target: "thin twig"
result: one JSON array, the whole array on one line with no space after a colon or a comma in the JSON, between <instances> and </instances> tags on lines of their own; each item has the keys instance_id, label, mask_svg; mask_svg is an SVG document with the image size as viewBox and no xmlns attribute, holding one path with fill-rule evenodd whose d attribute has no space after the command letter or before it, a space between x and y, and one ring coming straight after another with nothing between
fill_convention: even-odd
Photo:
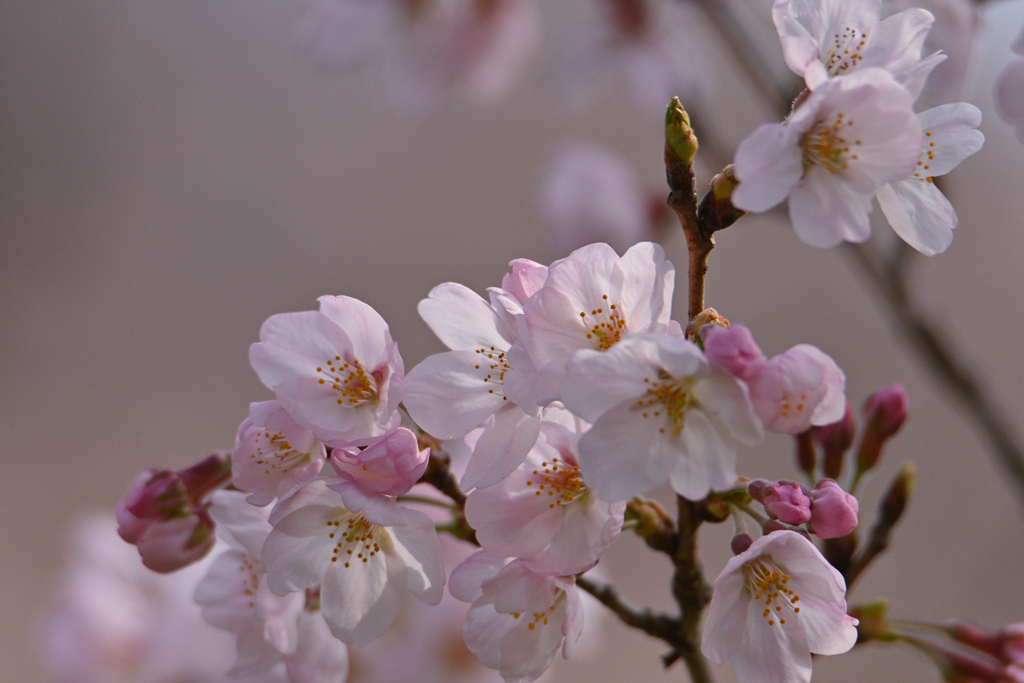
<instances>
[{"instance_id":1,"label":"thin twig","mask_svg":"<svg viewBox=\"0 0 1024 683\"><path fill-rule=\"evenodd\" d=\"M664 641L670 645L676 646L679 627L679 619L667 614L636 606L623 596L611 585L586 576L578 576L576 580L577 586L593 596L617 615L623 623Z\"/></svg>"}]
</instances>

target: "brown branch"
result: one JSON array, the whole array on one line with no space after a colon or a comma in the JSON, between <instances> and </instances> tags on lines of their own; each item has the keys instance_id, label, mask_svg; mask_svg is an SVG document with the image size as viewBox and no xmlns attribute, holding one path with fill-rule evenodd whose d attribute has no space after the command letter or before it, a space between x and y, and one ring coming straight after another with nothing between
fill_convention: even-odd
<instances>
[{"instance_id":1,"label":"brown branch","mask_svg":"<svg viewBox=\"0 0 1024 683\"><path fill-rule=\"evenodd\" d=\"M675 571L672 582L672 591L681 611L676 650L665 659L667 666L678 658L682 658L694 683L709 683L713 681L708 664L699 649L701 612L711 599L711 587L704 578L697 551L697 538L701 520L697 504L691 502L681 496L677 496L678 515L677 519L678 535L677 547L673 560Z\"/></svg>"},{"instance_id":2,"label":"brown branch","mask_svg":"<svg viewBox=\"0 0 1024 683\"><path fill-rule=\"evenodd\" d=\"M667 614L636 606L618 592L613 586L585 576L577 576L576 585L593 596L617 615L623 623L664 641L670 645L676 646L679 627L679 619Z\"/></svg>"},{"instance_id":3,"label":"brown branch","mask_svg":"<svg viewBox=\"0 0 1024 683\"><path fill-rule=\"evenodd\" d=\"M890 484L880 503L878 515L873 525L867 541L864 545L850 560L848 565L841 570L846 581L848 591L859 576L875 558L887 549L892 531L902 516L914 486L915 472L912 464L906 463Z\"/></svg>"},{"instance_id":4,"label":"brown branch","mask_svg":"<svg viewBox=\"0 0 1024 683\"><path fill-rule=\"evenodd\" d=\"M996 460L1004 470L1020 502L1024 505L1024 451L1014 432L1013 428L983 384L957 355L952 344L938 327L922 313L908 291L906 261L899 256L886 263L876 249L869 244L857 245L846 245L848 251L879 293L881 301L891 313L894 326L904 337L938 380L961 402L991 445Z\"/></svg>"}]
</instances>

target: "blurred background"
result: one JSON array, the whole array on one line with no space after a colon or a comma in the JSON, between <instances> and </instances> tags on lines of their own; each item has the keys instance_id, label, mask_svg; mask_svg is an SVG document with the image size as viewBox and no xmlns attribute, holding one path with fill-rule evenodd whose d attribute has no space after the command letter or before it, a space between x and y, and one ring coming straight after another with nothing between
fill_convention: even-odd
<instances>
[{"instance_id":1,"label":"blurred background","mask_svg":"<svg viewBox=\"0 0 1024 683\"><path fill-rule=\"evenodd\" d=\"M482 109L455 98L427 112L414 112L384 95L373 69L338 74L314 70L294 54L294 26L306 6L294 0L5 0L0 6L0 588L0 660L6 681L45 681L38 622L53 602L65 567L76 563L72 535L76 522L93 510L111 511L138 472L155 465L182 467L217 449L229 449L250 402L272 397L248 366L248 350L263 320L274 313L310 309L321 294L346 294L370 303L389 323L408 367L442 348L416 314L416 303L441 281L458 281L480 291L499 282L509 260L525 256L545 263L564 255L537 216L537 188L551 153L568 137L603 144L635 165L651 188L662 188L662 117L639 109L621 92L608 87L584 109L568 112L553 105L544 75L561 35L594 9L584 0L541 7L543 42L518 89L496 106ZM1024 619L1024 515L965 414L910 353L843 250L820 251L800 244L781 215L747 218L719 236L708 280L708 305L749 326L768 356L801 342L817 344L845 369L854 408L876 389L899 380L910 390L912 416L861 493L862 522L872 519L877 497L905 460L918 464L918 487L890 549L855 587L850 602L888 595L897 616L928 619L961 616L990 627ZM1023 147L992 107L992 83L1024 18L1024 3L986 5L963 96L983 109L986 147L951 173L946 189L961 218L952 247L942 257L914 259L914 289L1024 432L1024 267ZM681 680L685 672L660 666L663 646L611 620L604 620L615 647L559 665L558 681ZM937 681L935 668L910 651L875 645L814 663L817 681ZM635 602L670 610L669 563L625 535L602 561L603 572ZM774 115L754 102L730 60L709 55L703 111L714 111L728 146ZM773 434L761 447L740 453L740 473L748 476L793 477L791 440ZM712 579L727 561L731 524L703 530L705 570ZM682 235L671 230L663 241L683 280L687 253ZM685 291L679 290L675 317L685 319Z\"/></svg>"}]
</instances>

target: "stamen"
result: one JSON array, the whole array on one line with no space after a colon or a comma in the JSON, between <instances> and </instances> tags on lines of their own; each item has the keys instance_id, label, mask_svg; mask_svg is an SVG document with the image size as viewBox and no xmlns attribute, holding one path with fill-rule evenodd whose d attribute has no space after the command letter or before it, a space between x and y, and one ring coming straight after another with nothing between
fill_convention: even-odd
<instances>
[{"instance_id":1,"label":"stamen","mask_svg":"<svg viewBox=\"0 0 1024 683\"><path fill-rule=\"evenodd\" d=\"M792 578L775 564L770 555L761 555L743 565L742 570L745 580L745 590L753 595L753 600L763 600L765 607L761 616L768 620L769 627L775 625L774 615L782 612L784 607L796 614L801 610L794 605L801 598L787 585ZM785 625L785 619L780 616L779 623Z\"/></svg>"},{"instance_id":2,"label":"stamen","mask_svg":"<svg viewBox=\"0 0 1024 683\"><path fill-rule=\"evenodd\" d=\"M581 321L585 327L587 339L599 350L606 350L618 342L626 331L626 322L619 306L610 302L607 294L602 296L603 304L597 308L580 312Z\"/></svg>"}]
</instances>

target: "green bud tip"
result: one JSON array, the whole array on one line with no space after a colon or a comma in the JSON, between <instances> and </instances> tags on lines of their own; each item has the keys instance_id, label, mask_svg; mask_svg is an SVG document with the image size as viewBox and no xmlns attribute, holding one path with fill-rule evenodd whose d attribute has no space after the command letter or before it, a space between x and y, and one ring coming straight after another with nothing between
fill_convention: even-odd
<instances>
[{"instance_id":1,"label":"green bud tip","mask_svg":"<svg viewBox=\"0 0 1024 683\"><path fill-rule=\"evenodd\" d=\"M666 112L665 123L665 136L668 147L686 164L692 164L694 158L698 149L698 141L692 130L690 118L677 97L673 98Z\"/></svg>"}]
</instances>

